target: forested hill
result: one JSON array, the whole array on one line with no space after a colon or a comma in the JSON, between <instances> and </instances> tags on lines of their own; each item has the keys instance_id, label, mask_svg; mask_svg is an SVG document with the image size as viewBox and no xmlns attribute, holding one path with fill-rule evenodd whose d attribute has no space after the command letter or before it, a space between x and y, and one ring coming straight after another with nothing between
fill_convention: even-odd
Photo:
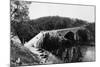
<instances>
[{"instance_id":1,"label":"forested hill","mask_svg":"<svg viewBox=\"0 0 100 67\"><path fill-rule=\"evenodd\" d=\"M79 26L88 25L86 26L88 30L89 29L93 34L94 36L95 34L95 23L90 23L86 21L78 19L74 19L66 17L52 16L48 16L46 17L41 17L37 19L27 21L15 22L17 21L12 21L11 24L12 28L11 26L11 32L12 32L19 37L22 43L25 43L23 42L28 41L41 31L48 30L65 29L64 28L81 27Z\"/></svg>"},{"instance_id":2,"label":"forested hill","mask_svg":"<svg viewBox=\"0 0 100 67\"><path fill-rule=\"evenodd\" d=\"M72 27L75 27L84 25L88 24L88 22L83 20L78 19L74 19L66 17L53 16L49 16L47 17L41 17L37 19L33 20L31 20L31 24L33 25L37 25L39 28L39 29L43 30L47 30L60 29Z\"/></svg>"}]
</instances>

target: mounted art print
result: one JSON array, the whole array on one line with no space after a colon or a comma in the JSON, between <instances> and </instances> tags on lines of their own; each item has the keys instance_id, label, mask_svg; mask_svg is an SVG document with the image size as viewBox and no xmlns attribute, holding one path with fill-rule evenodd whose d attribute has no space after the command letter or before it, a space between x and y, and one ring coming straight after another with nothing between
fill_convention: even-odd
<instances>
[{"instance_id":1,"label":"mounted art print","mask_svg":"<svg viewBox=\"0 0 100 67\"><path fill-rule=\"evenodd\" d=\"M95 60L95 5L86 5L76 4L58 3L42 2L19 0L11 0L10 3L10 27L11 25L10 32L10 66L13 67L23 67L39 65L62 64L83 62L94 62Z\"/></svg>"}]
</instances>

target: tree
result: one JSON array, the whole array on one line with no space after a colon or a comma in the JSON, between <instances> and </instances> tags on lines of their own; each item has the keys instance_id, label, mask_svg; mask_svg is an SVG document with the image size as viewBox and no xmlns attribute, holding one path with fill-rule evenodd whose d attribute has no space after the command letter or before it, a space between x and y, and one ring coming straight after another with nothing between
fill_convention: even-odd
<instances>
[{"instance_id":1,"label":"tree","mask_svg":"<svg viewBox=\"0 0 100 67\"><path fill-rule=\"evenodd\" d=\"M82 25L87 25L88 23L89 22L79 19L75 19L74 22L73 26L75 27L84 26Z\"/></svg>"},{"instance_id":2,"label":"tree","mask_svg":"<svg viewBox=\"0 0 100 67\"><path fill-rule=\"evenodd\" d=\"M31 3L30 1L19 1L19 0L11 0L11 4L10 5L11 8L10 8L10 17L11 17L11 33L12 33L12 35L17 35L19 37L22 42L25 42L23 40L25 40L26 37L25 36L26 36L26 34L29 35L30 32L30 27L29 24L27 25L27 23L25 23L29 21L29 17L28 14L30 13L28 12L29 6ZM27 31L27 30L29 30ZM27 26L28 26L28 27ZM26 27L26 28L25 28ZM23 33L24 33L24 34ZM30 36L31 36L31 35Z\"/></svg>"},{"instance_id":3,"label":"tree","mask_svg":"<svg viewBox=\"0 0 100 67\"><path fill-rule=\"evenodd\" d=\"M23 1L15 0L11 0L11 6L10 4L11 9L10 7L11 17L11 22L13 20L18 22L23 21L29 20L29 18L28 13L29 15L28 9L30 8L28 8L31 3L30 1Z\"/></svg>"}]
</instances>

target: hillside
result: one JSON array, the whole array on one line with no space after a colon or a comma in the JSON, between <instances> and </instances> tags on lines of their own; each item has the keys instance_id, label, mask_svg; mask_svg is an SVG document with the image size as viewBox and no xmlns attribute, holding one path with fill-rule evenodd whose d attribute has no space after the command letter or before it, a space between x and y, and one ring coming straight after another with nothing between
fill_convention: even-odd
<instances>
[{"instance_id":1,"label":"hillside","mask_svg":"<svg viewBox=\"0 0 100 67\"><path fill-rule=\"evenodd\" d=\"M83 20L77 19L68 18L64 17L54 16L50 16L48 17L42 17L37 19L26 21L28 22L25 21L17 23L16 21L12 21L11 26L11 33L12 31L14 35L18 35L18 36L23 44L26 42L27 42L41 31L46 31L51 30L62 29L66 28L79 27L85 25L89 26L87 27L90 31L91 29L91 31L94 35L95 28L94 30L94 24L96 23L91 23L91 24L88 22Z\"/></svg>"}]
</instances>

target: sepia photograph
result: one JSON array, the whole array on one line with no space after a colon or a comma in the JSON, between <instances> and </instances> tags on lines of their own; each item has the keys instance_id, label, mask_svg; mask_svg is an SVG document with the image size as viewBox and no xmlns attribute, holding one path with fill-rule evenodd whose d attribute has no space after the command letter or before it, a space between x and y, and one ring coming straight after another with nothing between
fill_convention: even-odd
<instances>
[{"instance_id":1,"label":"sepia photograph","mask_svg":"<svg viewBox=\"0 0 100 67\"><path fill-rule=\"evenodd\" d=\"M96 18L95 14L96 6L94 5L73 4L67 3L60 3L42 2L34 1L16 0L10 0L10 67L23 67L41 65L60 64L74 63L89 62L94 62L96 61L95 42L95 30Z\"/></svg>"}]
</instances>

